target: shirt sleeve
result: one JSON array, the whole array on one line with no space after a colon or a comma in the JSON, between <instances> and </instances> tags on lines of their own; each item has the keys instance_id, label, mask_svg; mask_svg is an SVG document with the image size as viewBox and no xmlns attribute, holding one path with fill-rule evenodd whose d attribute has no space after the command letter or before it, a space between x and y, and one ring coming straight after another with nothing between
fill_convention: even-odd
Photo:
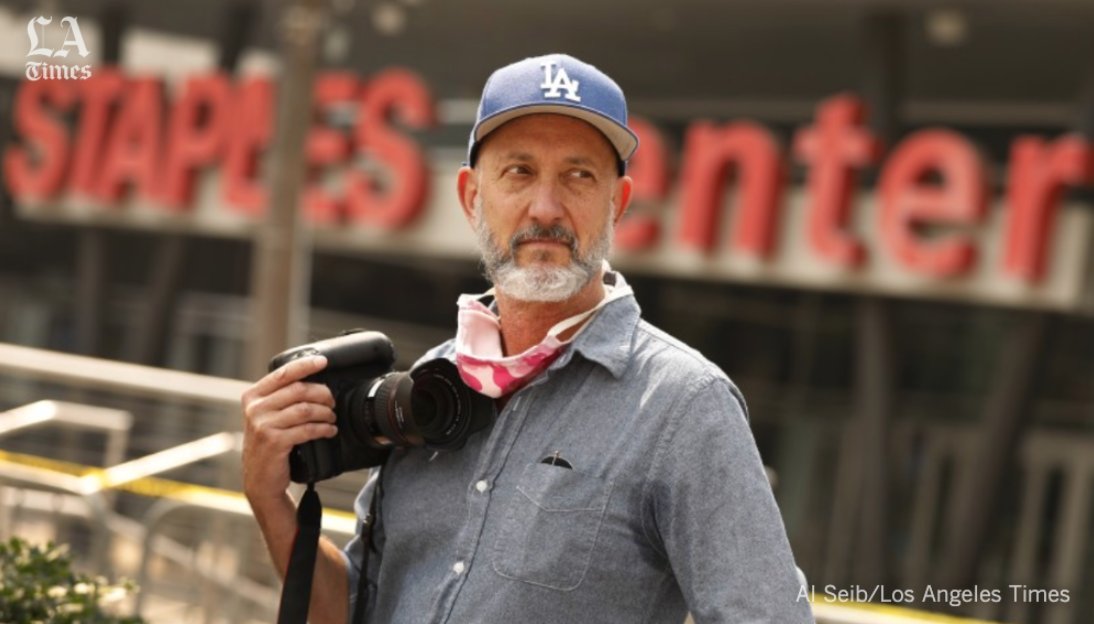
<instances>
[{"instance_id":1,"label":"shirt sleeve","mask_svg":"<svg viewBox=\"0 0 1094 624\"><path fill-rule=\"evenodd\" d=\"M741 624L778 622L784 624L815 622L801 585L780 515L747 420L743 399L727 379L715 377L687 391L657 447L647 483L655 539L663 548L696 624L725 623Z\"/></svg>"},{"instance_id":2,"label":"shirt sleeve","mask_svg":"<svg viewBox=\"0 0 1094 624\"><path fill-rule=\"evenodd\" d=\"M375 468L355 500L354 508L357 519L357 534L344 546L343 555L347 564L348 589L347 622L353 623L353 616L356 608L357 592L359 585L365 545L362 539L361 532L363 521L369 512L373 496L375 496L379 486L380 470ZM376 580L382 554L383 532L379 512L373 524L372 536L373 550L369 553L368 572L370 584L373 588L369 595L375 596Z\"/></svg>"}]
</instances>

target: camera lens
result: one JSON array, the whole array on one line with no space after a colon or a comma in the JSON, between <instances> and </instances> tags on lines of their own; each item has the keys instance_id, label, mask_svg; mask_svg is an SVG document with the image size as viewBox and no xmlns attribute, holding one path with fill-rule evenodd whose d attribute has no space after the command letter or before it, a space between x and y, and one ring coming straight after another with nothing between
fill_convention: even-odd
<instances>
[{"instance_id":1,"label":"camera lens","mask_svg":"<svg viewBox=\"0 0 1094 624\"><path fill-rule=\"evenodd\" d=\"M446 359L436 359L418 366L411 373L414 380L414 386L411 398L414 419L427 446L439 450L454 450L462 447L470 434L489 425L495 415L492 399L473 391L463 383L454 364Z\"/></svg>"},{"instance_id":2,"label":"camera lens","mask_svg":"<svg viewBox=\"0 0 1094 624\"><path fill-rule=\"evenodd\" d=\"M449 443L454 432L459 430L464 419L456 390L447 379L433 374L419 375L415 380L415 387L412 396L412 404L414 419L422 436L426 443L435 446L443 446Z\"/></svg>"},{"instance_id":3,"label":"camera lens","mask_svg":"<svg viewBox=\"0 0 1094 624\"><path fill-rule=\"evenodd\" d=\"M410 373L401 372L391 373L375 379L371 384L356 391L352 400L350 426L354 436L363 442L384 447L426 446L438 450L452 450L462 447L469 434L488 425L493 416L493 405L489 398L471 391L460 379L454 365L447 360L439 359L418 366Z\"/></svg>"},{"instance_id":4,"label":"camera lens","mask_svg":"<svg viewBox=\"0 0 1094 624\"><path fill-rule=\"evenodd\" d=\"M345 385L331 386L337 398L336 412L342 444L339 451L342 456L359 459L366 456L370 466L382 463L387 451L394 447L424 446L436 450L455 450L463 447L469 435L489 425L494 418L494 406L492 400L471 390L462 381L454 364L446 359L436 359L420 365L410 372L392 372L374 377L363 382L346 380ZM337 468L334 475L343 471Z\"/></svg>"},{"instance_id":5,"label":"camera lens","mask_svg":"<svg viewBox=\"0 0 1094 624\"><path fill-rule=\"evenodd\" d=\"M406 446L416 446L424 443L412 418L411 401L411 391L414 383L409 374L404 372L387 374L375 381L368 393L368 408L365 415L374 438L383 445Z\"/></svg>"}]
</instances>

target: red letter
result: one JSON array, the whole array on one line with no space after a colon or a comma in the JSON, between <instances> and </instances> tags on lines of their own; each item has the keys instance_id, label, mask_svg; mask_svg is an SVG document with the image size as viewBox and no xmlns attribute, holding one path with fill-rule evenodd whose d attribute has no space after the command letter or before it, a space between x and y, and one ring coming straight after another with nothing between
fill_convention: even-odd
<instances>
[{"instance_id":1,"label":"red letter","mask_svg":"<svg viewBox=\"0 0 1094 624\"><path fill-rule=\"evenodd\" d=\"M235 104L232 108L232 122L229 126L226 149L226 154L221 181L221 196L228 206L248 215L260 215L266 206L267 194L261 183L255 181L259 155L268 145L272 130L272 114L273 92L272 83L268 78L257 77L248 79L238 86L234 96Z\"/></svg>"},{"instance_id":2,"label":"red letter","mask_svg":"<svg viewBox=\"0 0 1094 624\"><path fill-rule=\"evenodd\" d=\"M850 95L839 95L819 104L815 126L797 132L794 149L797 156L811 165L807 185L809 199L808 212L808 238L813 248L821 257L846 267L858 267L864 262L866 252L861 243L845 230L850 211L850 201L855 180L853 169L869 165L879 158L881 150L879 141L867 130L860 127L865 118L865 106L859 99Z\"/></svg>"},{"instance_id":3,"label":"red letter","mask_svg":"<svg viewBox=\"0 0 1094 624\"><path fill-rule=\"evenodd\" d=\"M1008 209L1003 269L1006 274L1035 283L1042 279L1046 269L1046 253L1053 230L1057 209L1065 187L1094 182L1094 148L1080 137L1074 136L1065 137L1050 145L1039 137L1019 137L1012 145L1007 197Z\"/></svg>"},{"instance_id":4,"label":"red letter","mask_svg":"<svg viewBox=\"0 0 1094 624\"><path fill-rule=\"evenodd\" d=\"M618 249L626 251L637 251L651 247L658 241L660 234L660 219L650 212L651 204L663 200L668 192L669 176L666 148L660 131L644 119L632 117L629 122L630 128L638 135L640 148L628 164L628 173L634 180L631 207L616 229L614 243Z\"/></svg>"},{"instance_id":5,"label":"red letter","mask_svg":"<svg viewBox=\"0 0 1094 624\"><path fill-rule=\"evenodd\" d=\"M23 145L10 147L4 159L4 173L12 196L22 199L39 199L52 196L61 189L68 158L68 137L65 125L55 119L52 113L70 108L75 100L75 93L70 81L41 80L23 82L19 89L15 103L15 130L25 138Z\"/></svg>"},{"instance_id":6,"label":"red letter","mask_svg":"<svg viewBox=\"0 0 1094 624\"><path fill-rule=\"evenodd\" d=\"M720 129L710 122L696 122L687 131L684 160L681 176L682 192L681 206L682 212L679 239L682 244L706 251L713 250L719 229L723 190L729 178L739 166L741 179L737 212L733 225L732 246L762 257L769 257L773 250L784 172L784 167L777 142L767 129L753 123L739 122Z\"/></svg>"},{"instance_id":7,"label":"red letter","mask_svg":"<svg viewBox=\"0 0 1094 624\"><path fill-rule=\"evenodd\" d=\"M309 175L313 180L304 193L305 214L315 223L335 223L343 213L342 198L333 196L324 189L322 178L323 166L345 162L350 154L350 141L346 133L324 126L323 120L334 106L340 104L345 105L353 102L360 86L355 76L349 73L329 73L318 76L314 86L313 107L319 118L308 134L306 148Z\"/></svg>"},{"instance_id":8,"label":"red letter","mask_svg":"<svg viewBox=\"0 0 1094 624\"><path fill-rule=\"evenodd\" d=\"M104 139L107 134L111 120L111 113L115 108L125 83L124 77L114 68L96 69L92 77L78 84L82 100L79 128L75 142L72 167L69 178L69 186L71 190L90 196L96 193L96 184L102 163L102 156L104 149Z\"/></svg>"},{"instance_id":9,"label":"red letter","mask_svg":"<svg viewBox=\"0 0 1094 624\"><path fill-rule=\"evenodd\" d=\"M97 188L97 196L109 202L117 202L121 197L126 183L131 181L143 198L155 200L161 141L163 100L162 85L157 78L140 78L132 81L115 120L108 142L100 179Z\"/></svg>"},{"instance_id":10,"label":"red letter","mask_svg":"<svg viewBox=\"0 0 1094 624\"><path fill-rule=\"evenodd\" d=\"M194 173L198 167L214 163L222 153L228 128L231 88L227 79L222 73L206 77L195 77L187 80L181 97L176 101L171 116L164 170L163 199L169 206L180 208L191 202L193 194Z\"/></svg>"},{"instance_id":11,"label":"red letter","mask_svg":"<svg viewBox=\"0 0 1094 624\"><path fill-rule=\"evenodd\" d=\"M909 267L937 277L953 277L968 271L975 262L977 250L967 238L954 236L939 239L921 236L917 226L939 223L963 225L979 222L987 211L987 183L983 164L977 151L960 135L946 130L925 130L913 134L901 143L891 155L879 179L880 223L881 236L896 258ZM938 173L942 179L941 185L927 184L928 176Z\"/></svg>"},{"instance_id":12,"label":"red letter","mask_svg":"<svg viewBox=\"0 0 1094 624\"><path fill-rule=\"evenodd\" d=\"M356 137L359 150L378 160L386 161L388 173L383 184L358 170L347 171L347 205L350 217L357 222L375 224L391 230L407 225L421 212L428 190L429 176L427 163L421 151L414 141L388 127L388 118L394 112L398 112L404 123L412 128L426 128L434 123L433 103L422 81L409 71L395 69L384 71L369 82L360 106Z\"/></svg>"}]
</instances>

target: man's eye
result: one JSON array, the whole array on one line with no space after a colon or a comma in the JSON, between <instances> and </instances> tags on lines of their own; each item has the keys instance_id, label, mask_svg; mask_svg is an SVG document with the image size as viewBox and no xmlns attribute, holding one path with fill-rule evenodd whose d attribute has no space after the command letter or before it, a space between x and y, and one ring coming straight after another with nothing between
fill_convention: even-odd
<instances>
[{"instance_id":1,"label":"man's eye","mask_svg":"<svg viewBox=\"0 0 1094 624\"><path fill-rule=\"evenodd\" d=\"M588 170L582 169L575 169L570 172L570 176L575 178L582 179L591 179L595 177L592 172Z\"/></svg>"},{"instance_id":2,"label":"man's eye","mask_svg":"<svg viewBox=\"0 0 1094 624\"><path fill-rule=\"evenodd\" d=\"M512 165L505 169L505 173L509 175L526 175L530 173L530 169L524 165Z\"/></svg>"}]
</instances>

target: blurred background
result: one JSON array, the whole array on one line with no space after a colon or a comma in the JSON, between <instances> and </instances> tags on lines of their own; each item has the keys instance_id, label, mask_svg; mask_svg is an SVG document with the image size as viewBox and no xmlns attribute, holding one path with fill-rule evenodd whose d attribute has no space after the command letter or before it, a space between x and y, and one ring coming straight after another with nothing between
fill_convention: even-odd
<instances>
[{"instance_id":1,"label":"blurred background","mask_svg":"<svg viewBox=\"0 0 1094 624\"><path fill-rule=\"evenodd\" d=\"M1094 3L1089 0L677 0L515 2L416 0L0 0L0 411L0 533L59 539L100 570L141 578L143 612L152 621L270 621L278 588L238 493L238 389L284 347L358 326L384 331L397 346L401 368L454 333L456 297L487 288L453 190L482 85L493 68L529 56L561 50L599 66L624 87L642 144L630 168L637 185L635 206L617 233L615 263L633 286L647 319L699 349L742 388L799 565L818 591L866 588L854 600L890 603L895 590L913 589L915 609L1015 623L1085 623L1094 607L1094 112ZM365 476L358 472L325 484L324 504L346 511ZM999 590L999 599L923 600L926 588ZM328 512L334 539L349 539L353 521ZM132 461L160 452L158 468ZM125 462L126 474L95 471Z\"/></svg>"}]
</instances>

